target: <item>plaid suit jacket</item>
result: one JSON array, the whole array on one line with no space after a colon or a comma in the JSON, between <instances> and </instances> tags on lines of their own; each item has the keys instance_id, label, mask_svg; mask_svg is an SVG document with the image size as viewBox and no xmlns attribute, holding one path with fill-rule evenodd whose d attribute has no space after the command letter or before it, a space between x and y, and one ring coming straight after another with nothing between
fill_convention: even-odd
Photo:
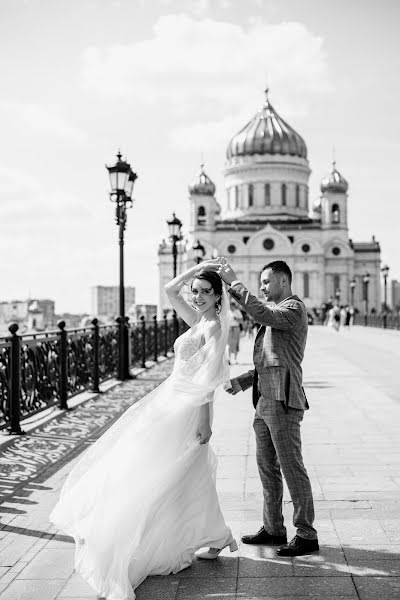
<instances>
[{"instance_id":1,"label":"plaid suit jacket","mask_svg":"<svg viewBox=\"0 0 400 600\"><path fill-rule=\"evenodd\" d=\"M260 396L282 402L287 407L304 410L309 408L302 384L302 371L301 364L303 359L306 342L308 327L307 313L304 303L296 296L290 296L277 305L271 307L267 306L248 291L244 284L238 283L229 289L229 292L254 320L261 325L256 336L253 357L255 369L236 378L244 391L253 385L253 403L255 407Z\"/></svg>"}]
</instances>

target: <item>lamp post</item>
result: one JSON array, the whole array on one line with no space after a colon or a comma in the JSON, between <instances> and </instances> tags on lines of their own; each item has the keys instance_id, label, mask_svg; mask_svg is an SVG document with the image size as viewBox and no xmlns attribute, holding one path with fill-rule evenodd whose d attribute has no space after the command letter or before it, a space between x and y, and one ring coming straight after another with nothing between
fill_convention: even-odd
<instances>
[{"instance_id":1,"label":"lamp post","mask_svg":"<svg viewBox=\"0 0 400 600\"><path fill-rule=\"evenodd\" d=\"M177 242L182 240L181 227L182 229L182 222L176 216L174 212L170 221L167 220L169 231L169 236L172 243L173 267L173 277L175 278L177 275ZM175 331L175 337L178 337L179 331L179 326L176 312L177 311L173 310L174 327Z\"/></svg>"},{"instance_id":2,"label":"lamp post","mask_svg":"<svg viewBox=\"0 0 400 600\"><path fill-rule=\"evenodd\" d=\"M370 279L370 277L369 273L367 273L363 275L362 279L364 287L363 289L364 295L365 308L364 321L365 326L369 325L368 324L368 287Z\"/></svg>"},{"instance_id":3,"label":"lamp post","mask_svg":"<svg viewBox=\"0 0 400 600\"><path fill-rule=\"evenodd\" d=\"M356 280L353 278L350 282L350 303L353 308L354 306L354 297L356 284Z\"/></svg>"},{"instance_id":4,"label":"lamp post","mask_svg":"<svg viewBox=\"0 0 400 600\"><path fill-rule=\"evenodd\" d=\"M125 315L124 263L124 232L126 227L127 217L127 209L132 207L133 203L132 195L134 184L137 178L137 174L132 171L130 164L123 160L120 151L116 156L118 160L114 166L106 166L109 173L110 183L110 200L116 204L116 222L119 228L119 295L118 338L119 353L118 362L118 378L121 380L129 379L131 376L129 372L129 358L128 345L129 339L127 319Z\"/></svg>"},{"instance_id":5,"label":"lamp post","mask_svg":"<svg viewBox=\"0 0 400 600\"><path fill-rule=\"evenodd\" d=\"M168 227L169 229L169 233L170 239L172 243L173 265L173 277L175 278L177 275L177 242L182 240L182 236L181 232L182 222L176 216L174 212L170 221L167 220Z\"/></svg>"},{"instance_id":6,"label":"lamp post","mask_svg":"<svg viewBox=\"0 0 400 600\"><path fill-rule=\"evenodd\" d=\"M388 307L387 306L387 282L389 271L389 267L385 264L381 269L382 274L384 279L384 294L383 321L383 325L385 329L387 326L387 311Z\"/></svg>"},{"instance_id":7,"label":"lamp post","mask_svg":"<svg viewBox=\"0 0 400 600\"><path fill-rule=\"evenodd\" d=\"M192 248L195 254L197 264L200 264L204 258L205 254L205 250L204 246L200 243L200 240L197 240L195 245Z\"/></svg>"}]
</instances>

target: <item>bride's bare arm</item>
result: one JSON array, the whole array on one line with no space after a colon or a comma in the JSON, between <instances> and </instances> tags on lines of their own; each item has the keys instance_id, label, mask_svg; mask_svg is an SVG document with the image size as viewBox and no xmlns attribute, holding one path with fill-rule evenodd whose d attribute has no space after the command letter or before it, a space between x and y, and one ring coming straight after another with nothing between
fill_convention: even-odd
<instances>
[{"instance_id":1,"label":"bride's bare arm","mask_svg":"<svg viewBox=\"0 0 400 600\"><path fill-rule=\"evenodd\" d=\"M200 444L208 443L212 435L212 432L210 420L210 405L213 400L214 394L213 392L208 395L209 401L201 405L200 410L200 415L199 424L198 428L197 435L200 439ZM218 335L221 329L220 323L214 321L209 324L209 326L205 328L204 335L205 344L214 336Z\"/></svg>"},{"instance_id":2,"label":"bride's bare arm","mask_svg":"<svg viewBox=\"0 0 400 600\"><path fill-rule=\"evenodd\" d=\"M197 311L188 304L180 294L181 289L185 283L187 283L190 279L194 278L196 274L204 266L201 264L193 267L180 274L167 284L165 286L165 290L169 299L171 304L178 314L188 325L192 326L196 320L198 315Z\"/></svg>"},{"instance_id":3,"label":"bride's bare arm","mask_svg":"<svg viewBox=\"0 0 400 600\"><path fill-rule=\"evenodd\" d=\"M209 267L213 265L219 264L217 259L210 259L212 260L205 261L192 267L184 272L180 274L167 284L164 288L171 303L171 304L178 314L188 325L192 326L198 317L197 311L188 304L180 294L180 290L184 284L189 282L189 280L194 278L201 269Z\"/></svg>"},{"instance_id":4,"label":"bride's bare arm","mask_svg":"<svg viewBox=\"0 0 400 600\"><path fill-rule=\"evenodd\" d=\"M200 445L208 443L212 435L212 432L210 420L210 405L213 398L214 392L209 395L209 402L205 403L200 406L200 414L199 423L197 431L197 436L200 440Z\"/></svg>"}]
</instances>

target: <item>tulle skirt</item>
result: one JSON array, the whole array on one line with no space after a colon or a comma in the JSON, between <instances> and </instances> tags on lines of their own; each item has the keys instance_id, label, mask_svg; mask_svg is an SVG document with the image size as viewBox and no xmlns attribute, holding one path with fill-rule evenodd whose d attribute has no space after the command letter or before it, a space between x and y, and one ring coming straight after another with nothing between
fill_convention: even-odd
<instances>
[{"instance_id":1,"label":"tulle skirt","mask_svg":"<svg viewBox=\"0 0 400 600\"><path fill-rule=\"evenodd\" d=\"M205 546L221 547L231 535L221 513L215 485L217 460L209 444L201 445L196 437L200 407L190 403L190 396L170 378L129 409L84 455L71 472L62 490L60 499L49 518L56 526L73 537L76 543L75 568L98 594L110 600L135 600L134 589L149 575L165 575L178 572L191 565L196 550Z\"/></svg>"}]
</instances>

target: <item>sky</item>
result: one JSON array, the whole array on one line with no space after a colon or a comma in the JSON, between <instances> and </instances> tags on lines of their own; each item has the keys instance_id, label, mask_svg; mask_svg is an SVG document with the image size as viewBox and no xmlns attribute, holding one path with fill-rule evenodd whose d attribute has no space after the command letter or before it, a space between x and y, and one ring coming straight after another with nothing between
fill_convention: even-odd
<instances>
[{"instance_id":1,"label":"sky","mask_svg":"<svg viewBox=\"0 0 400 600\"><path fill-rule=\"evenodd\" d=\"M390 278L400 279L399 225L400 219L400 84L399 1L368 2L357 0L155 0L0 0L0 301L31 297L56 299L56 312L90 312L90 286L118 284L118 233L108 195L108 176L104 164L113 164L119 148L138 175L126 231L125 284L136 286L138 303L157 303L158 294L157 244L168 235L166 221L175 210L187 231L189 219L188 187L204 158L205 170L217 186L216 198L225 206L223 171L228 140L262 107L265 86L269 86L272 106L305 138L311 170L310 200L318 198L320 181L330 169L333 153L339 170L349 182L349 236L355 241L369 241L374 234L381 245L383 262L390 266Z\"/></svg>"}]
</instances>

